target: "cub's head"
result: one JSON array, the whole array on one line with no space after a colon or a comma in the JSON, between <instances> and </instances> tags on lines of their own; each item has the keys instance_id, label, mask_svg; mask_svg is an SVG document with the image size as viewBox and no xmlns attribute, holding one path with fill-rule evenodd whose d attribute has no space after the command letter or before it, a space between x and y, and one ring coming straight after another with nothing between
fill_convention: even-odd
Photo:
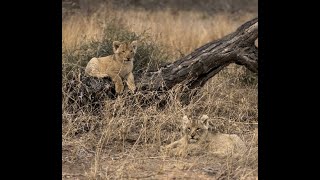
<instances>
[{"instance_id":1,"label":"cub's head","mask_svg":"<svg viewBox=\"0 0 320 180\"><path fill-rule=\"evenodd\" d=\"M137 48L137 41L134 41L130 43L126 42L113 41L113 51L116 55L118 61L119 60L123 62L127 62L135 60L133 58L136 52Z\"/></svg>"},{"instance_id":2,"label":"cub's head","mask_svg":"<svg viewBox=\"0 0 320 180\"><path fill-rule=\"evenodd\" d=\"M188 143L196 143L201 140L205 138L208 132L208 128L209 126L208 121L208 117L207 115L203 115L200 119L190 119L185 115L183 118L183 133L184 135L187 139Z\"/></svg>"}]
</instances>

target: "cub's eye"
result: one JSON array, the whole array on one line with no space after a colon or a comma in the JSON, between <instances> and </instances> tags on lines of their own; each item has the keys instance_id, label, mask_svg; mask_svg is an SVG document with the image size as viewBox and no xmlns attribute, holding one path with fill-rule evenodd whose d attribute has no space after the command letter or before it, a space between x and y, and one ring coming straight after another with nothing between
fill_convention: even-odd
<instances>
[{"instance_id":1,"label":"cub's eye","mask_svg":"<svg viewBox=\"0 0 320 180\"><path fill-rule=\"evenodd\" d=\"M201 131L200 127L199 129L198 127L196 131Z\"/></svg>"},{"instance_id":2,"label":"cub's eye","mask_svg":"<svg viewBox=\"0 0 320 180\"><path fill-rule=\"evenodd\" d=\"M131 54L133 52L131 49Z\"/></svg>"},{"instance_id":3,"label":"cub's eye","mask_svg":"<svg viewBox=\"0 0 320 180\"><path fill-rule=\"evenodd\" d=\"M123 54L125 51L122 51Z\"/></svg>"},{"instance_id":4,"label":"cub's eye","mask_svg":"<svg viewBox=\"0 0 320 180\"><path fill-rule=\"evenodd\" d=\"M187 131L190 131L192 129L188 128L187 127Z\"/></svg>"}]
</instances>

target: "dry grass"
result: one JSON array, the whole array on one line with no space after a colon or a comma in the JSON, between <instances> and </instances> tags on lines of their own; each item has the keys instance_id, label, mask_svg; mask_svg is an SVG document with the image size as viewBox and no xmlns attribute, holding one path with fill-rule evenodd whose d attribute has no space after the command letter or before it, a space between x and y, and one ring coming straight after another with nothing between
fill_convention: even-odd
<instances>
[{"instance_id":1,"label":"dry grass","mask_svg":"<svg viewBox=\"0 0 320 180\"><path fill-rule=\"evenodd\" d=\"M104 100L104 110L98 115L88 114L88 109L83 108L73 112L67 111L68 104L63 100L63 134L62 138L63 162L63 179L126 179L130 178L163 179L257 179L258 172L257 135L255 128L258 123L257 96L257 85L256 78L243 67L235 65L230 65L210 80L206 84L187 106L182 106L179 102L175 88L169 92L170 100L165 109L159 109L155 106L142 107L138 104L126 105L127 99L138 98L138 95L124 95L114 100ZM104 10L87 17L80 15L70 17L63 21L63 53L75 53L74 49L94 41L102 41L107 38L115 38L106 36L105 31L111 20L121 23L130 31L140 34L144 34L145 41L156 42L168 56L168 61L174 60L184 54L188 53L207 42L220 38L233 31L242 23L253 18L257 14L242 14L236 18L232 18L230 14L219 14L211 16L197 12L173 12L169 10L153 12L138 10L116 10L104 7ZM213 126L223 132L238 134L246 143L249 149L243 157L236 161L231 158L222 163L216 163L214 159L204 153L202 157L172 158L161 155L159 151L161 145L168 144L180 138L181 119L184 114L192 114L196 116L206 114L214 121ZM75 73L71 76L78 76L77 72L71 70L64 74L63 81L64 85L68 80L66 74ZM69 62L68 56L63 56L63 63ZM64 99L69 95L64 87L63 92Z\"/></svg>"},{"instance_id":2,"label":"dry grass","mask_svg":"<svg viewBox=\"0 0 320 180\"><path fill-rule=\"evenodd\" d=\"M102 40L104 27L109 23L107 22L114 19L118 22L120 22L126 26L129 31L140 33L146 32L150 35L152 40L160 43L166 45L169 51L175 55L173 58L177 58L181 53L186 54L198 47L213 40L218 39L232 32L243 23L252 18L257 16L257 14L248 13L236 14L221 13L210 16L207 14L199 12L179 11L174 11L168 10L151 12L143 10L135 10L131 9L114 11L112 8L102 7L102 10L94 14L89 17L85 17L81 15L73 16L69 19L63 22L62 31L63 49L74 48L87 41L94 39Z\"/></svg>"}]
</instances>

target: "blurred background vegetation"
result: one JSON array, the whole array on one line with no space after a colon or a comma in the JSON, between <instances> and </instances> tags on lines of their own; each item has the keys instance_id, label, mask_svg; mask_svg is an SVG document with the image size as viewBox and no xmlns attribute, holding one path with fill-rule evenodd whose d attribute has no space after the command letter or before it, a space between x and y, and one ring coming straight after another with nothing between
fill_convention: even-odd
<instances>
[{"instance_id":1,"label":"blurred background vegetation","mask_svg":"<svg viewBox=\"0 0 320 180\"><path fill-rule=\"evenodd\" d=\"M171 9L173 12L182 10L187 11L198 11L210 13L215 13L223 11L227 12L236 13L240 11L252 12L256 12L258 8L258 0L62 0L63 4L63 8L76 8L80 9L84 11L88 11L88 13L95 11L101 4L112 4L116 8L122 9L135 8L154 11L157 10Z\"/></svg>"}]
</instances>

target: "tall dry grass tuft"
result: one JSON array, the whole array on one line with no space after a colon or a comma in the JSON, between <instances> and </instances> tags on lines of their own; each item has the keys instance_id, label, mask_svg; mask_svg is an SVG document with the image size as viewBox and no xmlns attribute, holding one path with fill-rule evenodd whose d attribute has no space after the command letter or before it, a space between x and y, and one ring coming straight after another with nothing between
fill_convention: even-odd
<instances>
[{"instance_id":1,"label":"tall dry grass tuft","mask_svg":"<svg viewBox=\"0 0 320 180\"><path fill-rule=\"evenodd\" d=\"M173 61L207 42L220 38L233 31L241 24L255 16L254 14L243 14L235 18L226 13L210 16L204 13L196 12L173 12L169 10L150 12L136 9L120 10L114 10L110 7L104 7L100 12L94 13L90 16L77 15L69 17L63 20L63 52L62 56L63 70L63 107L62 132L63 178L96 179L117 179L138 178L161 179L165 178L218 179L257 179L257 149L258 149L256 128L258 123L257 98L257 80L255 76L244 68L237 65L230 65L206 83L191 100L190 104L184 106L179 102L180 95L177 87L168 92L168 102L164 108L160 109L156 104L146 107L137 103L142 94L125 94L113 100L101 98L102 109L97 111L94 106L80 103L81 95L76 93L83 84L81 77L85 65L91 57L112 54L111 45L113 40L130 40L137 39L141 42L136 57L135 74L149 67L156 68L162 63ZM206 113L210 118L212 128L221 132L238 134L246 143L249 148L246 154L236 161L231 158L222 163L217 164L214 159L205 154L199 157L177 158L164 157L159 151L161 145L169 144L181 137L181 117L186 114L196 117ZM70 98L74 100L70 105Z\"/></svg>"}]
</instances>

